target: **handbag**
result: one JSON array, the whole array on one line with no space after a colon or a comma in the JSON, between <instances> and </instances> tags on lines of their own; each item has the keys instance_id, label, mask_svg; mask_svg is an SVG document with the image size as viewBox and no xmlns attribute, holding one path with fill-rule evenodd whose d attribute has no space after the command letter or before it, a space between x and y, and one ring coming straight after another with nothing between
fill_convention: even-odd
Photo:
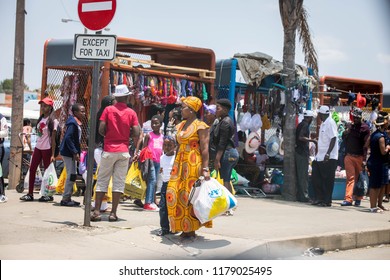
<instances>
[{"instance_id":1,"label":"handbag","mask_svg":"<svg viewBox=\"0 0 390 280\"><path fill-rule=\"evenodd\" d=\"M137 162L133 162L130 167L126 176L124 194L134 199L142 199L145 197L146 189L146 183L142 178L141 172L139 168L138 169L138 164Z\"/></svg>"},{"instance_id":2,"label":"handbag","mask_svg":"<svg viewBox=\"0 0 390 280\"><path fill-rule=\"evenodd\" d=\"M193 206L194 213L196 217L202 224L207 222L223 214L228 210L237 207L237 199L222 185L214 178L210 178L210 180L198 180L194 185L192 189L189 197L189 201Z\"/></svg>"},{"instance_id":3,"label":"handbag","mask_svg":"<svg viewBox=\"0 0 390 280\"><path fill-rule=\"evenodd\" d=\"M43 196L53 196L56 191L56 187L58 180L55 167L53 162L52 162L45 171L43 175L42 180L40 191L40 195Z\"/></svg>"},{"instance_id":4,"label":"handbag","mask_svg":"<svg viewBox=\"0 0 390 280\"><path fill-rule=\"evenodd\" d=\"M369 178L366 170L364 170L359 173L359 175L358 179L356 182L354 186L353 193L353 195L358 196L365 196L367 193L369 182Z\"/></svg>"}]
</instances>

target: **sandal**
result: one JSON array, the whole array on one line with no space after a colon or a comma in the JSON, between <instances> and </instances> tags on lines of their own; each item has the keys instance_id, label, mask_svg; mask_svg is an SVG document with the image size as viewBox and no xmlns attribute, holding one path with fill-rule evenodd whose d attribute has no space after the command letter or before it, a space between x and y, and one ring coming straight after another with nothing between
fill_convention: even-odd
<instances>
[{"instance_id":1,"label":"sandal","mask_svg":"<svg viewBox=\"0 0 390 280\"><path fill-rule=\"evenodd\" d=\"M381 213L384 211L382 209L378 208L370 208L370 212L373 213Z\"/></svg>"},{"instance_id":2,"label":"sandal","mask_svg":"<svg viewBox=\"0 0 390 280\"><path fill-rule=\"evenodd\" d=\"M111 212L109 216L109 222L114 222L118 221L118 218L116 214Z\"/></svg>"},{"instance_id":3,"label":"sandal","mask_svg":"<svg viewBox=\"0 0 390 280\"><path fill-rule=\"evenodd\" d=\"M103 210L101 208L100 212L102 213L106 213L112 210L109 206L108 208L107 208Z\"/></svg>"},{"instance_id":4,"label":"sandal","mask_svg":"<svg viewBox=\"0 0 390 280\"><path fill-rule=\"evenodd\" d=\"M34 199L33 195L29 194L25 194L27 195L22 195L24 196L20 197L20 200L25 201L33 201Z\"/></svg>"},{"instance_id":5,"label":"sandal","mask_svg":"<svg viewBox=\"0 0 390 280\"><path fill-rule=\"evenodd\" d=\"M389 208L387 208L381 205L382 206L377 206L384 211L389 211Z\"/></svg>"},{"instance_id":6,"label":"sandal","mask_svg":"<svg viewBox=\"0 0 390 280\"><path fill-rule=\"evenodd\" d=\"M40 202L46 202L53 201L53 197L51 196L42 196L37 200Z\"/></svg>"},{"instance_id":7,"label":"sandal","mask_svg":"<svg viewBox=\"0 0 390 280\"><path fill-rule=\"evenodd\" d=\"M101 220L101 215L93 213L92 213L90 217L90 221L95 222L100 222Z\"/></svg>"}]
</instances>

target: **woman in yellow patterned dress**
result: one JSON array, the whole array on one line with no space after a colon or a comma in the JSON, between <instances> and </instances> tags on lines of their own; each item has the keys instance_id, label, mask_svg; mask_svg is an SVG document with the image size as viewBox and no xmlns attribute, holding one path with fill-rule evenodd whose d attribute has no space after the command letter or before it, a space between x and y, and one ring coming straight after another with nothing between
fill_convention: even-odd
<instances>
[{"instance_id":1,"label":"woman in yellow patterned dress","mask_svg":"<svg viewBox=\"0 0 390 280\"><path fill-rule=\"evenodd\" d=\"M198 120L196 114L202 106L201 100L196 97L190 96L182 99L182 112L183 122L177 125L177 138L178 148L174 164L172 168L170 180L168 184L166 197L167 201L168 215L171 230L173 233L182 231L181 237L195 237L195 233L201 226L212 227L212 221L202 224L194 215L192 204L188 205L189 194L194 183L202 175L209 181L210 175L208 166L209 162L208 150L209 136L209 126L202 121Z\"/></svg>"}]
</instances>

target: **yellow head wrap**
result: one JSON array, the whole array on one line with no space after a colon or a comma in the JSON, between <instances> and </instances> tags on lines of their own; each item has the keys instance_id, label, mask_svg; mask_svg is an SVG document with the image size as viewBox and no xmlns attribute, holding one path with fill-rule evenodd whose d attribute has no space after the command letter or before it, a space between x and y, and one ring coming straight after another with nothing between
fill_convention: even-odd
<instances>
[{"instance_id":1,"label":"yellow head wrap","mask_svg":"<svg viewBox=\"0 0 390 280\"><path fill-rule=\"evenodd\" d=\"M198 98L193 96L189 96L187 97L183 97L182 96L181 101L189 107L196 112L200 111L199 110L202 106L202 101Z\"/></svg>"}]
</instances>

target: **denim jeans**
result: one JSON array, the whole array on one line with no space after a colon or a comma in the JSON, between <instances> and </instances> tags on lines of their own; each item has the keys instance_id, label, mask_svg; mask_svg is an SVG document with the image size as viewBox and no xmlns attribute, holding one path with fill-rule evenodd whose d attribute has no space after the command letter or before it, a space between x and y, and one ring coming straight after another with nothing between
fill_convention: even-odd
<instances>
[{"instance_id":1,"label":"denim jeans","mask_svg":"<svg viewBox=\"0 0 390 280\"><path fill-rule=\"evenodd\" d=\"M157 183L158 174L160 170L160 163L158 162L154 162L153 160L153 164L150 167L148 176L146 194L145 200L145 204L146 204L154 202L155 194Z\"/></svg>"},{"instance_id":2,"label":"denim jeans","mask_svg":"<svg viewBox=\"0 0 390 280\"><path fill-rule=\"evenodd\" d=\"M162 230L168 230L169 232L170 226L169 228L168 212L166 202L166 195L168 182L163 182L163 184L161 190L161 196L159 204L160 227L161 225Z\"/></svg>"},{"instance_id":3,"label":"denim jeans","mask_svg":"<svg viewBox=\"0 0 390 280\"><path fill-rule=\"evenodd\" d=\"M232 148L225 150L225 151L221 159L220 177L225 182L230 182L233 168L235 167L237 163L239 158L239 154L237 150L238 149Z\"/></svg>"}]
</instances>

